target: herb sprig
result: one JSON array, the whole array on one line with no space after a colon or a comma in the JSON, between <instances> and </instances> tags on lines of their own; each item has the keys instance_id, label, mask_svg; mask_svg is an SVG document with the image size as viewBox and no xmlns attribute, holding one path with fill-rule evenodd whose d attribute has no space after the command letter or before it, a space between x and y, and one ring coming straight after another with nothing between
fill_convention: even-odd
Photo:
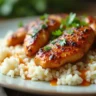
<instances>
[{"instance_id":1,"label":"herb sprig","mask_svg":"<svg viewBox=\"0 0 96 96\"><path fill-rule=\"evenodd\" d=\"M69 35L73 34L74 30L73 32L73 29L67 29L66 31Z\"/></svg>"},{"instance_id":2,"label":"herb sprig","mask_svg":"<svg viewBox=\"0 0 96 96\"><path fill-rule=\"evenodd\" d=\"M22 21L21 20L18 24L18 27L23 27L24 25Z\"/></svg>"},{"instance_id":3,"label":"herb sprig","mask_svg":"<svg viewBox=\"0 0 96 96\"><path fill-rule=\"evenodd\" d=\"M63 40L59 40L59 44L62 46L64 46L66 43L66 39L64 37Z\"/></svg>"},{"instance_id":4,"label":"herb sprig","mask_svg":"<svg viewBox=\"0 0 96 96\"><path fill-rule=\"evenodd\" d=\"M64 27L65 26L67 27L65 28L74 27L87 26L88 24L83 20L79 20L81 19L77 18L76 13L70 13L67 17L66 19L62 19L61 23Z\"/></svg>"},{"instance_id":5,"label":"herb sprig","mask_svg":"<svg viewBox=\"0 0 96 96\"><path fill-rule=\"evenodd\" d=\"M59 29L60 30L53 31L52 34L54 36L58 36L62 35L62 31Z\"/></svg>"},{"instance_id":6,"label":"herb sprig","mask_svg":"<svg viewBox=\"0 0 96 96\"><path fill-rule=\"evenodd\" d=\"M49 14L48 16L48 14L43 14L45 15L40 16L40 20L44 20L48 19Z\"/></svg>"},{"instance_id":7,"label":"herb sprig","mask_svg":"<svg viewBox=\"0 0 96 96\"><path fill-rule=\"evenodd\" d=\"M63 31L59 29L57 30L52 32L51 34L51 38L49 39L53 40L58 37L62 35L63 33Z\"/></svg>"},{"instance_id":8,"label":"herb sprig","mask_svg":"<svg viewBox=\"0 0 96 96\"><path fill-rule=\"evenodd\" d=\"M44 50L47 51L51 50L51 47L50 46L46 46L45 45Z\"/></svg>"},{"instance_id":9,"label":"herb sprig","mask_svg":"<svg viewBox=\"0 0 96 96\"><path fill-rule=\"evenodd\" d=\"M48 28L47 27L47 25L45 24L41 24L39 28L34 28L32 34L27 34L31 36L31 37L35 37L38 32L42 29Z\"/></svg>"}]
</instances>

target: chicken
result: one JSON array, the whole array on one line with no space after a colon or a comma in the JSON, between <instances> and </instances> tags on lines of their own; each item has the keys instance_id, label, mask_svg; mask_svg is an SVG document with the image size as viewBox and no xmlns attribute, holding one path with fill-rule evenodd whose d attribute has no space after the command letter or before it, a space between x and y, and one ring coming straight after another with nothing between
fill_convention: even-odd
<instances>
[{"instance_id":1,"label":"chicken","mask_svg":"<svg viewBox=\"0 0 96 96\"><path fill-rule=\"evenodd\" d=\"M8 47L9 46L13 46L23 43L25 37L27 32L26 28L22 27L23 28L20 28L10 36L8 37L7 42Z\"/></svg>"},{"instance_id":2,"label":"chicken","mask_svg":"<svg viewBox=\"0 0 96 96\"><path fill-rule=\"evenodd\" d=\"M34 56L34 55L39 49L40 48L44 46L44 45L48 43L50 38L51 32L59 28L60 27L60 23L61 19L66 17L66 13L65 15L50 15L47 20L47 23L44 22L46 21L39 21L41 20L33 22L34 24L28 32L28 33L25 38L24 42L24 46L25 52L27 56Z\"/></svg>"},{"instance_id":3,"label":"chicken","mask_svg":"<svg viewBox=\"0 0 96 96\"><path fill-rule=\"evenodd\" d=\"M16 32L12 33L12 35L8 37L7 41L7 45L10 46L14 46L19 44L23 44L25 37L28 31L28 29L29 31L34 24L33 21L29 23L25 26L18 28Z\"/></svg>"},{"instance_id":4,"label":"chicken","mask_svg":"<svg viewBox=\"0 0 96 96\"><path fill-rule=\"evenodd\" d=\"M95 35L93 31L90 27L81 27L77 28L73 28L69 30L73 30L73 33L71 34L68 33L69 28L68 30L64 31L63 35L58 38L54 40L50 43L44 47L39 50L36 55L34 59L36 65L38 66L42 66L44 68L57 68L69 62L71 63L75 62L83 57L89 49L93 43L94 41Z\"/></svg>"}]
</instances>

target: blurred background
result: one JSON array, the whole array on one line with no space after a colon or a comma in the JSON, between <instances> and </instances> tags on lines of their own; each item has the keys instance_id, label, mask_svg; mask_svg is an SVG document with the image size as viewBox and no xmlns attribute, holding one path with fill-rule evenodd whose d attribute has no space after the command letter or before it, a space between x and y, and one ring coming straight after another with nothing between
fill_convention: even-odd
<instances>
[{"instance_id":1,"label":"blurred background","mask_svg":"<svg viewBox=\"0 0 96 96\"><path fill-rule=\"evenodd\" d=\"M44 13L63 13L63 12L67 13L71 12L75 12L79 14L83 14L96 15L96 0L0 0L0 20L8 18L13 18L24 17L31 16L40 15Z\"/></svg>"}]
</instances>

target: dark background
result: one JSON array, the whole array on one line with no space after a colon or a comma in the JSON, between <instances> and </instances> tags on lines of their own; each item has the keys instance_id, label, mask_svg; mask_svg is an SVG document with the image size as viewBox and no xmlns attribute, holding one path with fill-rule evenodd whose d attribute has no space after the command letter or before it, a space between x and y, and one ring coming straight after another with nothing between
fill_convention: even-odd
<instances>
[{"instance_id":1,"label":"dark background","mask_svg":"<svg viewBox=\"0 0 96 96\"><path fill-rule=\"evenodd\" d=\"M92 15L95 16L96 14L96 0L0 0L0 22L2 19L2 21L7 19L16 18L23 17L34 16L41 15L45 13L65 13L76 12L78 14ZM8 96L35 96L35 94L29 94L22 92L11 90L6 88L4 89ZM39 94L38 96L40 96Z\"/></svg>"},{"instance_id":2,"label":"dark background","mask_svg":"<svg viewBox=\"0 0 96 96\"><path fill-rule=\"evenodd\" d=\"M3 18L9 18L24 17L29 16L40 15L44 13L61 13L65 12L67 13L71 12L75 12L79 14L85 14L96 15L96 0L0 0L0 17Z\"/></svg>"}]
</instances>

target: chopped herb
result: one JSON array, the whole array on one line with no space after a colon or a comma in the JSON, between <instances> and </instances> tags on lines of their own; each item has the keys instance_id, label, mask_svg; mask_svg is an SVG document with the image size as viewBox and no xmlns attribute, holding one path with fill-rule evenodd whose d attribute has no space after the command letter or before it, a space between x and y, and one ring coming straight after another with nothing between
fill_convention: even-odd
<instances>
[{"instance_id":1,"label":"chopped herb","mask_svg":"<svg viewBox=\"0 0 96 96\"><path fill-rule=\"evenodd\" d=\"M83 20L87 17L89 16L87 14L83 14L83 15L79 17Z\"/></svg>"},{"instance_id":2,"label":"chopped herb","mask_svg":"<svg viewBox=\"0 0 96 96\"><path fill-rule=\"evenodd\" d=\"M21 20L18 24L18 27L23 27L24 26L22 21Z\"/></svg>"},{"instance_id":3,"label":"chopped herb","mask_svg":"<svg viewBox=\"0 0 96 96\"><path fill-rule=\"evenodd\" d=\"M48 19L48 16L50 15L47 14L45 14L39 18L42 20L44 20Z\"/></svg>"},{"instance_id":4,"label":"chopped herb","mask_svg":"<svg viewBox=\"0 0 96 96\"><path fill-rule=\"evenodd\" d=\"M78 23L72 23L72 27L79 27L81 25Z\"/></svg>"},{"instance_id":5,"label":"chopped herb","mask_svg":"<svg viewBox=\"0 0 96 96\"><path fill-rule=\"evenodd\" d=\"M46 47L45 45L44 50L47 51L51 50L51 47L47 46Z\"/></svg>"},{"instance_id":6,"label":"chopped herb","mask_svg":"<svg viewBox=\"0 0 96 96\"><path fill-rule=\"evenodd\" d=\"M79 18L76 17L72 23L75 23L80 24L80 22Z\"/></svg>"},{"instance_id":7,"label":"chopped herb","mask_svg":"<svg viewBox=\"0 0 96 96\"><path fill-rule=\"evenodd\" d=\"M66 24L66 19L62 19L61 22L61 23L64 27Z\"/></svg>"},{"instance_id":8,"label":"chopped herb","mask_svg":"<svg viewBox=\"0 0 96 96\"><path fill-rule=\"evenodd\" d=\"M68 26L72 24L76 17L76 14L74 13L70 13L66 20L66 26Z\"/></svg>"},{"instance_id":9,"label":"chopped herb","mask_svg":"<svg viewBox=\"0 0 96 96\"><path fill-rule=\"evenodd\" d=\"M43 21L47 24L48 23L48 19L46 19Z\"/></svg>"},{"instance_id":10,"label":"chopped herb","mask_svg":"<svg viewBox=\"0 0 96 96\"><path fill-rule=\"evenodd\" d=\"M89 24L86 22L82 21L80 22L81 26L87 26Z\"/></svg>"},{"instance_id":11,"label":"chopped herb","mask_svg":"<svg viewBox=\"0 0 96 96\"><path fill-rule=\"evenodd\" d=\"M48 28L47 27L47 25L45 24L41 24L41 26L37 28L34 28L32 34L27 34L30 35L31 37L35 37L38 32L42 29Z\"/></svg>"},{"instance_id":12,"label":"chopped herb","mask_svg":"<svg viewBox=\"0 0 96 96\"><path fill-rule=\"evenodd\" d=\"M34 29L34 30L33 34L36 35L39 31L41 29Z\"/></svg>"},{"instance_id":13,"label":"chopped herb","mask_svg":"<svg viewBox=\"0 0 96 96\"><path fill-rule=\"evenodd\" d=\"M51 33L51 38L50 39L51 41L57 38L57 36L53 36Z\"/></svg>"},{"instance_id":14,"label":"chopped herb","mask_svg":"<svg viewBox=\"0 0 96 96\"><path fill-rule=\"evenodd\" d=\"M59 41L59 44L62 46L64 46L66 43L65 37L64 39Z\"/></svg>"},{"instance_id":15,"label":"chopped herb","mask_svg":"<svg viewBox=\"0 0 96 96\"><path fill-rule=\"evenodd\" d=\"M36 35L39 31L39 29L35 29L34 27L34 32L31 34L27 34L30 35L31 37L35 37Z\"/></svg>"},{"instance_id":16,"label":"chopped herb","mask_svg":"<svg viewBox=\"0 0 96 96\"><path fill-rule=\"evenodd\" d=\"M46 24L42 24L41 28L43 29L47 28L47 25Z\"/></svg>"},{"instance_id":17,"label":"chopped herb","mask_svg":"<svg viewBox=\"0 0 96 96\"><path fill-rule=\"evenodd\" d=\"M67 33L71 35L71 33L72 35L74 31L72 29L68 29L67 32Z\"/></svg>"},{"instance_id":18,"label":"chopped herb","mask_svg":"<svg viewBox=\"0 0 96 96\"><path fill-rule=\"evenodd\" d=\"M64 25L62 23L60 26L60 30L64 31L62 30L64 30Z\"/></svg>"},{"instance_id":19,"label":"chopped herb","mask_svg":"<svg viewBox=\"0 0 96 96\"><path fill-rule=\"evenodd\" d=\"M55 44L56 42L57 41L52 41L49 43Z\"/></svg>"},{"instance_id":20,"label":"chopped herb","mask_svg":"<svg viewBox=\"0 0 96 96\"><path fill-rule=\"evenodd\" d=\"M76 13L70 13L69 16L66 17L68 18L64 19L66 20L62 19L61 24L62 25L68 27L66 28L73 27L77 27L89 25L83 20L85 19L81 19L76 17ZM62 26L60 27L63 28Z\"/></svg>"},{"instance_id":21,"label":"chopped herb","mask_svg":"<svg viewBox=\"0 0 96 96\"><path fill-rule=\"evenodd\" d=\"M62 35L63 32L61 30L57 30L53 32L52 33L53 36L58 36Z\"/></svg>"}]
</instances>

